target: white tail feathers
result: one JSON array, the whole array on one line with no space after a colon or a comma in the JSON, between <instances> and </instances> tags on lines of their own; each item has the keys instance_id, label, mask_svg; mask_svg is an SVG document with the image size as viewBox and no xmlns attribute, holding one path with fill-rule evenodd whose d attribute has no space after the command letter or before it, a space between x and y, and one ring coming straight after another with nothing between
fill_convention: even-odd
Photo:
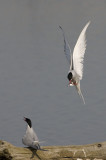
<instances>
[{"instance_id":1,"label":"white tail feathers","mask_svg":"<svg viewBox=\"0 0 106 160\"><path fill-rule=\"evenodd\" d=\"M82 98L84 105L85 103L85 101L82 93L80 87L80 81L76 86L77 91L80 96Z\"/></svg>"}]
</instances>

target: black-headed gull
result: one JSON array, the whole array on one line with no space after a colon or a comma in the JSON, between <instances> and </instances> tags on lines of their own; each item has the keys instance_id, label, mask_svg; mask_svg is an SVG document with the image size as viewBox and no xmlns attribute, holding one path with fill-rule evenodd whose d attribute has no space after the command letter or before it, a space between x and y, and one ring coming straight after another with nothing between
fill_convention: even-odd
<instances>
[{"instance_id":1,"label":"black-headed gull","mask_svg":"<svg viewBox=\"0 0 106 160\"><path fill-rule=\"evenodd\" d=\"M80 80L82 79L83 75L83 64L84 56L86 48L86 31L90 23L91 22L88 22L83 29L79 37L75 46L72 54L71 55L71 50L67 40L65 36L64 30L63 30L61 26L59 26L63 33L64 41L64 52L68 61L70 65L70 67L67 77L69 81L69 86L75 86L77 90L78 93L82 99L85 105L85 101L80 88Z\"/></svg>"},{"instance_id":2,"label":"black-headed gull","mask_svg":"<svg viewBox=\"0 0 106 160\"><path fill-rule=\"evenodd\" d=\"M32 127L32 123L30 119L25 117L24 116L24 121L26 121L28 125L27 126L26 133L22 139L23 144L29 147L31 147L37 150L41 150L45 151L45 150L40 148L40 143L38 138Z\"/></svg>"}]
</instances>

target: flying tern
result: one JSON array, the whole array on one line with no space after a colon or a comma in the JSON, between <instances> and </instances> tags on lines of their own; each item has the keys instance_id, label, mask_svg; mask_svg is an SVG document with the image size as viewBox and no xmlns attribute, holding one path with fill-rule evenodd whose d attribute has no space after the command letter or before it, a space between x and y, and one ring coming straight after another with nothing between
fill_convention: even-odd
<instances>
[{"instance_id":1,"label":"flying tern","mask_svg":"<svg viewBox=\"0 0 106 160\"><path fill-rule=\"evenodd\" d=\"M87 44L86 43L86 31L90 23L90 20L85 26L80 34L80 35L75 46L72 54L71 55L71 50L68 42L65 36L64 30L63 30L61 26L59 26L62 31L64 40L64 52L69 63L70 67L67 77L69 81L69 86L75 86L78 93L82 99L85 105L85 101L80 88L80 80L82 79L83 75L83 64L84 56Z\"/></svg>"}]
</instances>

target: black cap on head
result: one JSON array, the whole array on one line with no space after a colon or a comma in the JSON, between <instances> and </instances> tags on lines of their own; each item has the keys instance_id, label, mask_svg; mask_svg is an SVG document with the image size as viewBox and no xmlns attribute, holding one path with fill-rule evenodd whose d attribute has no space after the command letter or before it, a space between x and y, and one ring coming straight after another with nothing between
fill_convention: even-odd
<instances>
[{"instance_id":1,"label":"black cap on head","mask_svg":"<svg viewBox=\"0 0 106 160\"><path fill-rule=\"evenodd\" d=\"M25 117L24 118L24 122L25 120L30 127L31 128L32 127L32 123L30 119Z\"/></svg>"},{"instance_id":2,"label":"black cap on head","mask_svg":"<svg viewBox=\"0 0 106 160\"><path fill-rule=\"evenodd\" d=\"M72 78L72 73L70 71L67 76L68 80L70 81Z\"/></svg>"}]
</instances>

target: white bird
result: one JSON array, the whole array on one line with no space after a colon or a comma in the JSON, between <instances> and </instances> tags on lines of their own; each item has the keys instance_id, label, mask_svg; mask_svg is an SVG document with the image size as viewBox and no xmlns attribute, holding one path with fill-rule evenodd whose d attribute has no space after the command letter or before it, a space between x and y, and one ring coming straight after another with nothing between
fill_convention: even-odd
<instances>
[{"instance_id":1,"label":"white bird","mask_svg":"<svg viewBox=\"0 0 106 160\"><path fill-rule=\"evenodd\" d=\"M37 150L41 150L45 151L45 150L40 148L40 143L38 138L32 127L32 123L30 119L25 117L24 116L24 121L26 121L28 125L26 131L26 133L22 139L23 144L29 147L31 147Z\"/></svg>"},{"instance_id":2,"label":"white bird","mask_svg":"<svg viewBox=\"0 0 106 160\"><path fill-rule=\"evenodd\" d=\"M64 41L64 52L68 61L70 65L70 67L67 77L69 81L69 86L75 86L77 90L78 93L82 99L85 105L85 101L80 88L80 80L82 79L83 75L83 64L84 56L87 44L86 43L86 31L90 23L91 22L88 22L83 29L79 37L75 46L72 54L71 55L71 50L67 40L65 36L64 30L63 30L61 26L59 26L63 33Z\"/></svg>"}]
</instances>

